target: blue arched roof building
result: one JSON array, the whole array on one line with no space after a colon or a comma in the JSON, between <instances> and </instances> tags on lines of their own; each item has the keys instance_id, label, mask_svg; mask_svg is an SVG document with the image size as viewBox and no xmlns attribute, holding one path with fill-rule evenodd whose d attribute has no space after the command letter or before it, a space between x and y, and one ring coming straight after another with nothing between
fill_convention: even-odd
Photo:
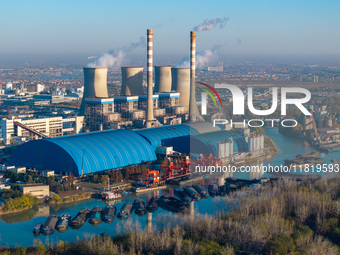
<instances>
[{"instance_id":1,"label":"blue arched roof building","mask_svg":"<svg viewBox=\"0 0 340 255\"><path fill-rule=\"evenodd\" d=\"M76 176L80 175L82 167L84 174L127 166L156 160L156 156L154 150L148 142L142 137L134 132L126 130L112 130L108 131L97 132L38 140L34 140L26 143L17 148L13 154L10 161L12 165L24 166L41 170L51 169L60 172L71 172Z\"/></svg>"},{"instance_id":2,"label":"blue arched roof building","mask_svg":"<svg viewBox=\"0 0 340 255\"><path fill-rule=\"evenodd\" d=\"M222 130L207 122L195 122L195 123L166 126L132 131L128 130L112 130L36 140L25 143L17 148L12 155L10 164L17 166L23 166L40 170L53 170L57 172L71 172L76 176L80 176L82 169L84 174L124 167L129 165L133 165L156 160L156 155L155 150L157 146L173 146L175 151L183 152L187 153L195 151L189 146L195 144L194 147L201 148L203 153L207 152L216 155L217 149L217 143L233 136L234 142L234 151L237 152L245 151L247 147L244 138L239 134L232 132Z\"/></svg>"}]
</instances>

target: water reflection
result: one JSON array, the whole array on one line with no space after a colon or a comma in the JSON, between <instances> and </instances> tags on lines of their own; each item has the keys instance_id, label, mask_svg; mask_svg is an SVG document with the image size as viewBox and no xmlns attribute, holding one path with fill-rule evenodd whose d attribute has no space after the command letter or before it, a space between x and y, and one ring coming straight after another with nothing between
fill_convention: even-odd
<instances>
[{"instance_id":1,"label":"water reflection","mask_svg":"<svg viewBox=\"0 0 340 255\"><path fill-rule=\"evenodd\" d=\"M40 206L35 206L32 208L21 212L15 213L11 213L3 215L0 216L0 220L8 224L10 224L29 221L34 218L43 217L48 217L50 214L50 206L46 205L38 205Z\"/></svg>"}]
</instances>

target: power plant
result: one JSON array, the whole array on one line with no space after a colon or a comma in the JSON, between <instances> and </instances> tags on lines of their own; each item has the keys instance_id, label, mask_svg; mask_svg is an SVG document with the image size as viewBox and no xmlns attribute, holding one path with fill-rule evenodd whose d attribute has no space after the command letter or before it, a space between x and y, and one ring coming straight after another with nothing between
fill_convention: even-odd
<instances>
[{"instance_id":1,"label":"power plant","mask_svg":"<svg viewBox=\"0 0 340 255\"><path fill-rule=\"evenodd\" d=\"M40 170L51 169L58 173L71 173L75 176L81 176L99 171L111 170L153 161L160 159L160 155L176 155L180 153L200 155L207 155L211 158L217 157L227 163L235 161L246 160L249 156L260 155L267 155L263 148L263 136L250 135L250 129L244 130L242 134L226 130L228 126L218 127L210 123L202 121L198 111L195 95L196 39L195 31L190 33L190 68L179 68L167 66L156 66L155 80L156 86L153 92L153 30L147 29L147 58L146 83L143 79L143 67L121 67L122 77L121 94L109 98L107 84L107 74L108 68L84 68L84 93L80 113L84 115L84 126L85 134L73 135L41 139L25 143L17 149L11 158L11 164Z\"/></svg>"},{"instance_id":2,"label":"power plant","mask_svg":"<svg viewBox=\"0 0 340 255\"><path fill-rule=\"evenodd\" d=\"M156 66L154 67L155 73L155 84L154 91L155 93L164 92L171 92L172 81L171 72L171 66Z\"/></svg>"},{"instance_id":3,"label":"power plant","mask_svg":"<svg viewBox=\"0 0 340 255\"><path fill-rule=\"evenodd\" d=\"M80 114L84 115L84 130L89 132L117 128L147 128L165 125L178 124L188 121L195 121L202 120L197 107L195 93L195 77L196 35L193 30L190 34L190 68L179 68L168 66L155 66L155 87L153 91L153 29L147 29L147 57L146 80L146 87L143 86L143 74L144 68L141 66L125 66L121 67L122 80L120 96L109 97L107 87L107 68L84 68L84 94L80 110Z\"/></svg>"},{"instance_id":4,"label":"power plant","mask_svg":"<svg viewBox=\"0 0 340 255\"><path fill-rule=\"evenodd\" d=\"M131 67L121 67L122 79L121 95L126 96L136 95L140 95L144 94L143 83L143 72L144 68L142 67L133 67L129 66Z\"/></svg>"},{"instance_id":5,"label":"power plant","mask_svg":"<svg viewBox=\"0 0 340 255\"><path fill-rule=\"evenodd\" d=\"M84 115L85 111L85 105L86 107L85 99L88 98L108 98L107 81L107 72L108 68L93 68L85 67L83 68L84 72L84 91L80 109L80 111L79 115Z\"/></svg>"},{"instance_id":6,"label":"power plant","mask_svg":"<svg viewBox=\"0 0 340 255\"><path fill-rule=\"evenodd\" d=\"M179 105L185 107L185 108L187 112L189 108L190 94L190 69L188 68L173 68L175 67L171 68L172 80L172 90L180 93Z\"/></svg>"}]
</instances>

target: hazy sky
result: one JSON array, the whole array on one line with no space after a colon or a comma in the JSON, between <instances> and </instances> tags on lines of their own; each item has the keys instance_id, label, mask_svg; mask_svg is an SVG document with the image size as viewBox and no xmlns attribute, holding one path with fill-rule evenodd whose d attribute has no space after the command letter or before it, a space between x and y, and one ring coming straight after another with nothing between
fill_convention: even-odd
<instances>
[{"instance_id":1,"label":"hazy sky","mask_svg":"<svg viewBox=\"0 0 340 255\"><path fill-rule=\"evenodd\" d=\"M41 54L77 54L98 55L116 47L120 47L137 40L141 36L145 36L147 28L154 28L154 45L155 55L169 56L174 55L183 56L189 54L189 32L197 25L208 19L228 17L229 21L223 29L215 28L210 31L197 33L197 50L211 49L215 45L221 45L221 51L226 55L340 55L340 1L336 0L244 0L176 1L172 0L142 1L138 0L118 1L80 1L65 0L51 1L41 0L19 1L13 0L9 1L1 0L0 5L0 32L1 36L0 45L0 55ZM144 51L140 49L135 52L140 53Z\"/></svg>"}]
</instances>

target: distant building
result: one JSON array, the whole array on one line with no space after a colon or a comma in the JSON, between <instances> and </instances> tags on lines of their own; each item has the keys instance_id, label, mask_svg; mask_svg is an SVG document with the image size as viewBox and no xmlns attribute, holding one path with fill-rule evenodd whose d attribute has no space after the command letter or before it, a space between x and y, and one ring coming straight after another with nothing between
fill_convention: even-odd
<instances>
[{"instance_id":1,"label":"distant building","mask_svg":"<svg viewBox=\"0 0 340 255\"><path fill-rule=\"evenodd\" d=\"M46 177L54 176L54 171L52 170L43 170L42 173L43 176Z\"/></svg>"},{"instance_id":2,"label":"distant building","mask_svg":"<svg viewBox=\"0 0 340 255\"><path fill-rule=\"evenodd\" d=\"M173 147L169 146L170 147L164 146L157 146L156 149L156 154L157 158L163 158L173 153Z\"/></svg>"},{"instance_id":3,"label":"distant building","mask_svg":"<svg viewBox=\"0 0 340 255\"><path fill-rule=\"evenodd\" d=\"M44 91L45 90L45 86L41 84L36 84L35 87L35 92L39 93Z\"/></svg>"},{"instance_id":4,"label":"distant building","mask_svg":"<svg viewBox=\"0 0 340 255\"><path fill-rule=\"evenodd\" d=\"M62 135L62 128L63 126L62 117L49 117L51 118L29 119L25 120L17 119L1 119L1 127L3 142L6 144L11 144L12 142L11 140L12 136L23 137L30 137L31 140L36 139L37 135L28 130L33 130L42 134L49 137L54 137ZM19 125L15 124L19 122ZM25 126L27 128L22 128Z\"/></svg>"},{"instance_id":5,"label":"distant building","mask_svg":"<svg viewBox=\"0 0 340 255\"><path fill-rule=\"evenodd\" d=\"M14 167L12 168L7 168L8 171L10 171L14 172L18 174L22 173L26 173L26 167Z\"/></svg>"},{"instance_id":6,"label":"distant building","mask_svg":"<svg viewBox=\"0 0 340 255\"><path fill-rule=\"evenodd\" d=\"M8 80L5 85L5 91L6 93L12 90L13 89L13 85L11 81L9 80Z\"/></svg>"},{"instance_id":7,"label":"distant building","mask_svg":"<svg viewBox=\"0 0 340 255\"><path fill-rule=\"evenodd\" d=\"M216 66L210 66L208 67L208 71L219 72L223 72L224 68L223 67L223 63L222 65Z\"/></svg>"},{"instance_id":8,"label":"distant building","mask_svg":"<svg viewBox=\"0 0 340 255\"><path fill-rule=\"evenodd\" d=\"M24 143L30 140L34 140L40 136L33 132L37 132L48 137L54 137L61 136L64 134L75 134L79 133L83 131L83 124L84 116L78 116L64 119L60 116L56 117L51 117L32 119L9 119L3 118L0 122L1 130L1 134L3 141L3 143L8 145L10 144L19 145Z\"/></svg>"},{"instance_id":9,"label":"distant building","mask_svg":"<svg viewBox=\"0 0 340 255\"><path fill-rule=\"evenodd\" d=\"M47 196L49 196L49 186L47 185L22 185L21 184L20 189L23 193L25 195L29 194L30 195L34 196L38 198L43 198Z\"/></svg>"}]
</instances>

